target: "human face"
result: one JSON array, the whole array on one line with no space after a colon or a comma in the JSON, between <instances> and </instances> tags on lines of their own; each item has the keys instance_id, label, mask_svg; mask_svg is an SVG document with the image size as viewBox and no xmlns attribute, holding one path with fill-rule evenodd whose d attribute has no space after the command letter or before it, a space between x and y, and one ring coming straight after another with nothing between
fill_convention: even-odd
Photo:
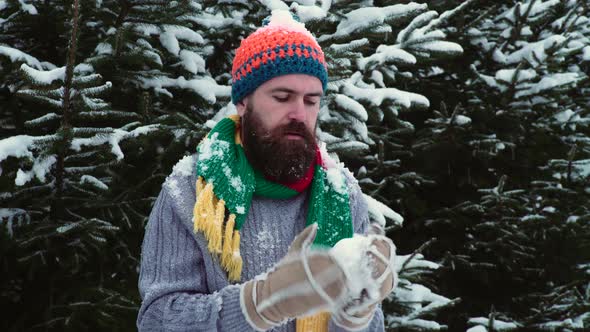
<instances>
[{"instance_id":1,"label":"human face","mask_svg":"<svg viewBox=\"0 0 590 332\"><path fill-rule=\"evenodd\" d=\"M276 77L262 84L251 94L246 97L236 105L237 110L239 115L243 117L249 104L256 114L257 112L263 127L270 131L294 121L303 123L307 129L315 135L315 128L320 106L320 100L323 94L322 84L320 80L313 76L302 74L290 74ZM302 139L299 135L293 134L286 134L286 139L298 140Z\"/></svg>"},{"instance_id":2,"label":"human face","mask_svg":"<svg viewBox=\"0 0 590 332\"><path fill-rule=\"evenodd\" d=\"M288 92L280 84L278 89L270 89L272 99L279 104L279 109L284 112L284 117L270 117L273 124L269 126L267 116L275 110L262 109L256 106L258 96L254 95L245 101L245 109L241 112L242 118L242 139L245 152L248 159L254 168L259 170L269 179L283 183L292 183L302 179L306 174L315 158L316 145L315 138L315 128L319 106L312 103L319 104L319 100L315 101L304 100L308 107L315 106L317 110L306 111L304 107L297 110L298 105L292 106L296 108L294 112L282 103L298 103L292 99L299 98L291 94L299 94L305 98L315 98L315 96L307 96L303 93L294 92L290 86ZM302 111L311 113L311 117L301 113ZM313 126L311 131L308 126Z\"/></svg>"}]
</instances>

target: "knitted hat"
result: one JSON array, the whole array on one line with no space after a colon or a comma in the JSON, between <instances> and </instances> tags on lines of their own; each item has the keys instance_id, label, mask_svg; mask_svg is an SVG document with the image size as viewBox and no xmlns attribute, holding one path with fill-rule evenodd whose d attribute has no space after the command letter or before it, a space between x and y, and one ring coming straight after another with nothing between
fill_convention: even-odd
<instances>
[{"instance_id":1,"label":"knitted hat","mask_svg":"<svg viewBox=\"0 0 590 332\"><path fill-rule=\"evenodd\" d=\"M317 77L322 83L325 92L327 84L327 69L323 51L315 39L302 23L296 21L291 15L289 11L281 10L273 10L267 25L258 29L242 41L234 57L232 69L232 102L236 104L267 81L275 77L288 74L306 74Z\"/></svg>"}]
</instances>

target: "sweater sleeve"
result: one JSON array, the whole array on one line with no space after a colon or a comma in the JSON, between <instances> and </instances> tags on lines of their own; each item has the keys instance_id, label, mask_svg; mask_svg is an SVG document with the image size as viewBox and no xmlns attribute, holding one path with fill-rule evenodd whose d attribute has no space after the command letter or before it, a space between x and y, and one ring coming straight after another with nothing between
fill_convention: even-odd
<instances>
[{"instance_id":1,"label":"sweater sleeve","mask_svg":"<svg viewBox=\"0 0 590 332\"><path fill-rule=\"evenodd\" d=\"M208 294L206 272L202 255L195 240L187 228L182 224L171 203L172 198L163 188L150 214L143 241L139 282L139 289L142 302L137 321L138 331L237 331L249 326L241 310L239 299L241 285L230 285L212 294Z\"/></svg>"}]
</instances>

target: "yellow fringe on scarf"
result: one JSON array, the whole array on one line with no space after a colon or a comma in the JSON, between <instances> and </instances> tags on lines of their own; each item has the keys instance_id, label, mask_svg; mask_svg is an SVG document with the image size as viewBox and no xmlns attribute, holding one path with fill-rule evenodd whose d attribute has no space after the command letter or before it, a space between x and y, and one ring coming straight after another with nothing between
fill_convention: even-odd
<instances>
[{"instance_id":1,"label":"yellow fringe on scarf","mask_svg":"<svg viewBox=\"0 0 590 332\"><path fill-rule=\"evenodd\" d=\"M296 332L307 332L311 331L316 332L327 332L328 330L329 322L331 315L329 312L323 312L310 316L296 319Z\"/></svg>"},{"instance_id":2,"label":"yellow fringe on scarf","mask_svg":"<svg viewBox=\"0 0 590 332\"><path fill-rule=\"evenodd\" d=\"M210 253L218 255L221 265L228 273L228 279L231 281L239 281L241 276L242 266L242 260L239 249L240 243L240 235L238 230L234 230L236 214L230 214L226 223L225 230L223 230L225 214L225 204L224 200L219 200L215 195L213 191L213 185L207 182L201 177L199 177L196 184L196 201L193 213L193 232L201 231L204 235L208 242L208 249Z\"/></svg>"}]
</instances>

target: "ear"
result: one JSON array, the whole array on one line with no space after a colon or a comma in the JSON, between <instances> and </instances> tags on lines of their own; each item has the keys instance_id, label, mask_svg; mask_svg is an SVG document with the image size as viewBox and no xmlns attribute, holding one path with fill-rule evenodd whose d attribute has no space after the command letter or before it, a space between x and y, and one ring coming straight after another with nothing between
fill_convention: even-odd
<instances>
[{"instance_id":1,"label":"ear","mask_svg":"<svg viewBox=\"0 0 590 332\"><path fill-rule=\"evenodd\" d=\"M246 106L248 102L248 96L246 96L236 104L236 107L238 115L241 117L245 114L246 108Z\"/></svg>"}]
</instances>

